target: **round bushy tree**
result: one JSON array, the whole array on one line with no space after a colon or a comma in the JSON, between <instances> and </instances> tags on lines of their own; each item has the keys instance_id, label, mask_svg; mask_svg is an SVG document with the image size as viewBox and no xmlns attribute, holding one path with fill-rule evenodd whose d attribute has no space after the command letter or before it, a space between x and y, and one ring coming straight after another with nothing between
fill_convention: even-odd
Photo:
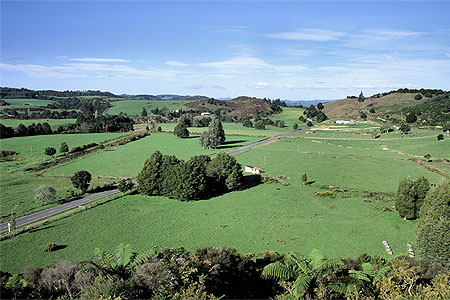
<instances>
[{"instance_id":1,"label":"round bushy tree","mask_svg":"<svg viewBox=\"0 0 450 300\"><path fill-rule=\"evenodd\" d=\"M416 217L419 217L420 211L423 204L425 198L430 188L430 184L428 180L422 175L414 182L414 185L413 190L416 203Z\"/></svg>"},{"instance_id":2,"label":"round bushy tree","mask_svg":"<svg viewBox=\"0 0 450 300\"><path fill-rule=\"evenodd\" d=\"M254 128L260 130L264 130L265 128L265 126L264 121L260 120L256 122L255 121Z\"/></svg>"},{"instance_id":3,"label":"round bushy tree","mask_svg":"<svg viewBox=\"0 0 450 300\"><path fill-rule=\"evenodd\" d=\"M52 147L47 147L45 150L45 154L49 156L54 156L52 155L56 154L56 149Z\"/></svg>"},{"instance_id":4,"label":"round bushy tree","mask_svg":"<svg viewBox=\"0 0 450 300\"><path fill-rule=\"evenodd\" d=\"M404 217L408 219L414 219L416 216L416 209L414 193L413 188L415 183L411 179L407 178L403 178L399 183L396 195L395 202L395 207L401 217Z\"/></svg>"},{"instance_id":5,"label":"round bushy tree","mask_svg":"<svg viewBox=\"0 0 450 300\"><path fill-rule=\"evenodd\" d=\"M406 122L409 123L413 123L417 121L417 117L414 113L410 112L406 117Z\"/></svg>"},{"instance_id":6,"label":"round bushy tree","mask_svg":"<svg viewBox=\"0 0 450 300\"><path fill-rule=\"evenodd\" d=\"M181 138L185 138L189 137L189 132L187 127L185 123L179 123L174 129L174 135Z\"/></svg>"},{"instance_id":7,"label":"round bushy tree","mask_svg":"<svg viewBox=\"0 0 450 300\"><path fill-rule=\"evenodd\" d=\"M35 193L34 198L40 203L38 204L44 205L55 200L56 198L56 190L52 187L43 185L38 187L35 191Z\"/></svg>"},{"instance_id":8,"label":"round bushy tree","mask_svg":"<svg viewBox=\"0 0 450 300\"><path fill-rule=\"evenodd\" d=\"M415 100L421 100L423 98L421 94L416 94L415 96Z\"/></svg>"},{"instance_id":9,"label":"round bushy tree","mask_svg":"<svg viewBox=\"0 0 450 300\"><path fill-rule=\"evenodd\" d=\"M407 134L411 129L411 127L406 123L402 123L399 128L399 129L403 134Z\"/></svg>"},{"instance_id":10,"label":"round bushy tree","mask_svg":"<svg viewBox=\"0 0 450 300\"><path fill-rule=\"evenodd\" d=\"M293 125L293 130L297 130L298 129L298 125L299 124L295 123Z\"/></svg>"},{"instance_id":11,"label":"round bushy tree","mask_svg":"<svg viewBox=\"0 0 450 300\"><path fill-rule=\"evenodd\" d=\"M253 127L253 123L249 120L247 119L243 121L243 126L248 127Z\"/></svg>"},{"instance_id":12,"label":"round bushy tree","mask_svg":"<svg viewBox=\"0 0 450 300\"><path fill-rule=\"evenodd\" d=\"M450 271L450 268L450 189L450 182L440 182L437 186L430 190L426 197L421 210L419 223L416 230L418 250L422 257L428 258L432 262L440 264Z\"/></svg>"},{"instance_id":13,"label":"round bushy tree","mask_svg":"<svg viewBox=\"0 0 450 300\"><path fill-rule=\"evenodd\" d=\"M87 190L90 184L90 182L92 178L91 174L88 171L83 170L76 172L71 178L72 184L73 184L75 188L80 189L82 193L85 193Z\"/></svg>"},{"instance_id":14,"label":"round bushy tree","mask_svg":"<svg viewBox=\"0 0 450 300\"><path fill-rule=\"evenodd\" d=\"M213 119L208 128L208 130L203 133L200 139L200 144L206 149L214 149L219 145L224 143L226 138L225 135L222 124L218 118L213 118Z\"/></svg>"},{"instance_id":15,"label":"round bushy tree","mask_svg":"<svg viewBox=\"0 0 450 300\"><path fill-rule=\"evenodd\" d=\"M444 140L444 138L443 134L439 134L437 137L438 142L439 141Z\"/></svg>"}]
</instances>

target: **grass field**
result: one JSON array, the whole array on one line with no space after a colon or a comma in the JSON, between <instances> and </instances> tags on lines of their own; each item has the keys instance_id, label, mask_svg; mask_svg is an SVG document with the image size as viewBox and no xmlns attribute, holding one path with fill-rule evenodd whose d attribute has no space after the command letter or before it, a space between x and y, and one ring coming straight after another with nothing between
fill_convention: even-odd
<instances>
[{"instance_id":1,"label":"grass field","mask_svg":"<svg viewBox=\"0 0 450 300\"><path fill-rule=\"evenodd\" d=\"M125 133L98 133L96 134L64 134L41 136L19 137L4 139L0 139L0 148L3 150L10 150L20 153L11 160L0 162L1 179L0 183L1 197L1 217L13 211L19 215L21 215L25 212L39 207L33 198L34 190L41 185L52 185L57 191L57 196L62 197L66 196L66 190L73 187L68 178L50 178L41 176L37 176L32 172L23 171L25 168L39 162L50 159L44 152L45 147L52 147L56 148L59 155L59 147L64 140L70 148L94 142L99 142L123 135Z\"/></svg>"},{"instance_id":2,"label":"grass field","mask_svg":"<svg viewBox=\"0 0 450 300\"><path fill-rule=\"evenodd\" d=\"M48 105L49 104L54 103L54 101L48 100L28 99L4 99L6 102L11 104L12 105L5 106L1 106L0 109L1 110L5 108L18 108L37 107L44 107Z\"/></svg>"},{"instance_id":3,"label":"grass field","mask_svg":"<svg viewBox=\"0 0 450 300\"><path fill-rule=\"evenodd\" d=\"M309 252L313 248L321 249L326 255L356 256L364 252L388 257L381 242L387 239L395 254L406 253L406 242L415 245L414 229L417 221L403 221L395 210L388 212L379 209L393 206L392 197L401 178L409 176L414 179L422 174L433 183L437 183L442 177L409 160L410 155L421 155L425 149L437 157L449 157L448 139L439 142L434 138L393 138L389 140L382 140L335 138L330 132L329 140L315 139L305 134L285 139L236 154L237 160L242 164L249 164L263 169L267 176L287 176L283 179L287 186L277 183L265 184L202 201L182 202L161 197L149 197L138 195L130 195L10 239L0 242L0 269L8 271L19 271L25 265L46 265L63 259L75 262L92 257L94 248L99 247L112 251L122 242L131 243L138 252L153 247L174 247L183 246L191 250L200 245L228 246L236 248L241 252L259 252L264 250ZM52 169L43 176L67 176L76 170L86 168L96 176L131 176L141 169L144 162L157 148L166 154L173 154L185 159L196 154L205 154L213 152L200 149L197 138L182 140L170 134L160 133L109 151L105 151L72 163ZM345 192L336 192L334 197L319 197L314 192L325 191L321 185L331 185ZM44 253L42 249L50 241L67 247L54 253ZM250 142L259 138L236 136L227 138L231 141L239 141L226 147ZM384 196L384 201L363 196L366 191L374 191ZM306 172L312 184L305 186L301 185L301 175Z\"/></svg>"},{"instance_id":4,"label":"grass field","mask_svg":"<svg viewBox=\"0 0 450 300\"><path fill-rule=\"evenodd\" d=\"M58 127L62 125L68 124L72 124L76 122L76 119L32 119L28 120L8 119L2 119L0 122L3 125L15 128L22 124L26 126L28 126L32 124L33 123L37 124L38 123L43 123L47 122L51 126L52 130L57 130Z\"/></svg>"},{"instance_id":5,"label":"grass field","mask_svg":"<svg viewBox=\"0 0 450 300\"><path fill-rule=\"evenodd\" d=\"M151 114L150 110L157 108L161 109L166 106L168 110L175 110L179 109L186 103L191 102L185 100L169 101L171 100L166 101L148 100L120 100L122 101L111 102L112 107L107 111L108 114L115 115L119 114L121 112L126 113L130 116L135 115L140 115L144 107L145 107L149 115Z\"/></svg>"}]
</instances>

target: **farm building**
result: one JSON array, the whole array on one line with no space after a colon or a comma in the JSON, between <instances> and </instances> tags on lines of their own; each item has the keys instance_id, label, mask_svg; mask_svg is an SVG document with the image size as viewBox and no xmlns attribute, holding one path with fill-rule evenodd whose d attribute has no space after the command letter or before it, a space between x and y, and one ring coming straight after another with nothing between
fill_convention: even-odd
<instances>
[{"instance_id":1,"label":"farm building","mask_svg":"<svg viewBox=\"0 0 450 300\"><path fill-rule=\"evenodd\" d=\"M338 124L347 124L352 125L356 124L356 121L354 120L346 121L348 120L336 120L335 123Z\"/></svg>"},{"instance_id":2,"label":"farm building","mask_svg":"<svg viewBox=\"0 0 450 300\"><path fill-rule=\"evenodd\" d=\"M246 165L244 169L244 172L254 174L259 174L261 173L261 169L256 167Z\"/></svg>"}]
</instances>

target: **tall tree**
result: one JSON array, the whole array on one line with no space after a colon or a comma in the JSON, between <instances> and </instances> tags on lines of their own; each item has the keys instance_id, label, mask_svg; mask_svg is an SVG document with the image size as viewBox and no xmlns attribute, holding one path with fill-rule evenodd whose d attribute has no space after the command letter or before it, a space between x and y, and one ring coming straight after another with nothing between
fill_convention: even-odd
<instances>
[{"instance_id":1,"label":"tall tree","mask_svg":"<svg viewBox=\"0 0 450 300\"><path fill-rule=\"evenodd\" d=\"M59 150L62 154L63 153L69 152L69 148L66 142L62 142Z\"/></svg>"},{"instance_id":2,"label":"tall tree","mask_svg":"<svg viewBox=\"0 0 450 300\"><path fill-rule=\"evenodd\" d=\"M431 261L442 265L448 270L450 270L450 191L450 182L441 181L438 185L430 190L427 195L421 210L419 222L416 231L418 249L420 254Z\"/></svg>"},{"instance_id":3,"label":"tall tree","mask_svg":"<svg viewBox=\"0 0 450 300\"><path fill-rule=\"evenodd\" d=\"M208 128L208 130L203 133L200 139L200 144L206 149L214 149L219 145L225 142L225 138L226 139L222 124L218 118L213 118L212 122L211 123Z\"/></svg>"},{"instance_id":4,"label":"tall tree","mask_svg":"<svg viewBox=\"0 0 450 300\"><path fill-rule=\"evenodd\" d=\"M358 102L364 102L365 100L365 98L362 91L361 92L358 98Z\"/></svg>"},{"instance_id":5,"label":"tall tree","mask_svg":"<svg viewBox=\"0 0 450 300\"><path fill-rule=\"evenodd\" d=\"M174 129L174 135L181 138L185 138L189 137L189 132L187 127L185 123L178 123L176 127Z\"/></svg>"},{"instance_id":6,"label":"tall tree","mask_svg":"<svg viewBox=\"0 0 450 300\"><path fill-rule=\"evenodd\" d=\"M55 200L56 198L56 190L52 187L43 185L38 187L35 191L35 193L34 198L40 203L38 204L44 205Z\"/></svg>"}]
</instances>

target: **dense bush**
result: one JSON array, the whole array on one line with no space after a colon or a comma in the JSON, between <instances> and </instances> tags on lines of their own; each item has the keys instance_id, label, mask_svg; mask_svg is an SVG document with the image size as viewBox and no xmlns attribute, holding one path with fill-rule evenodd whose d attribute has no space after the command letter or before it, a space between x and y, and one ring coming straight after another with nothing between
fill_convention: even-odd
<instances>
[{"instance_id":1,"label":"dense bush","mask_svg":"<svg viewBox=\"0 0 450 300\"><path fill-rule=\"evenodd\" d=\"M233 157L223 153L218 154L216 158L212 161L208 156L202 155L193 157L187 161L180 160L173 156L163 155L157 150L145 163L143 168L136 178L138 183L138 191L143 194L150 195L161 195L181 200L204 199L225 192L241 188L243 183L243 178L241 166Z\"/></svg>"},{"instance_id":2,"label":"dense bush","mask_svg":"<svg viewBox=\"0 0 450 300\"><path fill-rule=\"evenodd\" d=\"M414 219L419 217L420 211L427 193L430 188L429 181L425 177L421 176L414 182L408 178L402 179L399 183L395 199L395 207L401 217L404 217L408 219Z\"/></svg>"}]
</instances>

